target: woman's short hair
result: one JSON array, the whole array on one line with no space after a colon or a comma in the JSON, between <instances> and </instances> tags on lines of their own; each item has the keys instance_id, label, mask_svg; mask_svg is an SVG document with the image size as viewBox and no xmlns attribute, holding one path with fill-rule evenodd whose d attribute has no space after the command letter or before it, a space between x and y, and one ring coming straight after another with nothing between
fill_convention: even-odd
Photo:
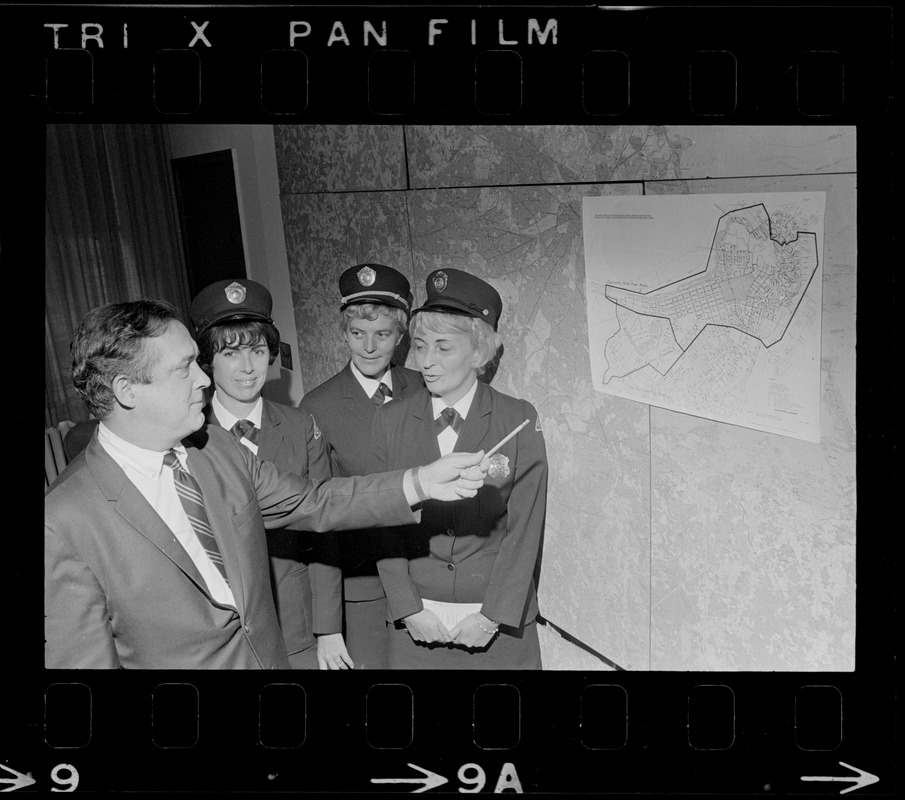
<instances>
[{"instance_id":1,"label":"woman's short hair","mask_svg":"<svg viewBox=\"0 0 905 800\"><path fill-rule=\"evenodd\" d=\"M174 305L153 299L104 305L90 311L77 327L70 349L72 364L72 379L76 390L92 415L102 419L111 411L116 401L111 384L118 375L124 375L134 383L151 383L155 362L149 357L144 340L162 335L174 321L184 324L183 317Z\"/></svg>"},{"instance_id":2,"label":"woman's short hair","mask_svg":"<svg viewBox=\"0 0 905 800\"><path fill-rule=\"evenodd\" d=\"M351 304L340 312L340 328L343 335L347 332L349 324L356 319L375 320L381 315L386 315L392 318L396 326L400 338L408 330L408 316L405 310L401 308L380 304L371 303Z\"/></svg>"},{"instance_id":3,"label":"woman's short hair","mask_svg":"<svg viewBox=\"0 0 905 800\"><path fill-rule=\"evenodd\" d=\"M204 330L197 340L199 351L198 363L206 372L210 373L214 355L226 348L235 348L255 345L263 341L267 345L269 353L269 364L273 364L279 352L280 339L278 329L271 323L253 319L240 319L215 324Z\"/></svg>"},{"instance_id":4,"label":"woman's short hair","mask_svg":"<svg viewBox=\"0 0 905 800\"><path fill-rule=\"evenodd\" d=\"M501 335L483 320L471 316L432 311L424 311L413 315L410 327L410 337L413 341L422 329L436 334L451 333L460 333L470 336L474 349L479 353L480 361L478 368L479 377L486 378L488 369L492 368L495 372L503 346Z\"/></svg>"}]
</instances>

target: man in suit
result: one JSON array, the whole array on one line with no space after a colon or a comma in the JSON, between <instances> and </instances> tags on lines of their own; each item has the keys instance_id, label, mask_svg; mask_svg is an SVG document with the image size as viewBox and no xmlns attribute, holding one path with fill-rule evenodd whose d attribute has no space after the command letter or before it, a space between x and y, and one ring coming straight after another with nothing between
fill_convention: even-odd
<instances>
[{"instance_id":1,"label":"man in suit","mask_svg":"<svg viewBox=\"0 0 905 800\"><path fill-rule=\"evenodd\" d=\"M272 298L266 287L254 281L241 278L217 281L201 290L193 300L189 312L199 350L198 363L212 379L215 388L206 412L207 421L233 433L240 442L262 460L276 464L279 468L320 480L331 477L331 469L323 438L309 413L261 398L270 367L279 353L280 335L271 318ZM291 667L301 669L347 669L349 660L340 625L319 627L314 624L314 608L325 603L336 606L318 609L319 620L340 615L340 568L317 559L315 546L317 534L302 533L297 525L268 531L267 540L274 600Z\"/></svg>"},{"instance_id":2,"label":"man in suit","mask_svg":"<svg viewBox=\"0 0 905 800\"><path fill-rule=\"evenodd\" d=\"M363 478L331 479L317 483L264 462L220 427L204 425L204 390L211 382L197 363L198 348L176 309L165 302L147 300L102 306L90 312L78 327L72 344L74 385L93 415L100 420L92 440L50 487L45 497L45 664L47 668L285 668L289 666L273 600L264 528L300 522L308 530L360 529L418 521L413 507L428 499L450 499L473 495L484 480L479 454L440 460L425 467Z\"/></svg>"},{"instance_id":3,"label":"man in suit","mask_svg":"<svg viewBox=\"0 0 905 800\"><path fill-rule=\"evenodd\" d=\"M349 360L342 370L303 397L300 407L312 415L323 433L335 476L366 475L372 419L379 405L407 397L424 387L420 374L391 362L406 331L412 300L409 282L403 274L388 266L370 263L354 266L344 271L338 280L341 299L339 318L341 333L349 351ZM343 606L347 646L358 669L382 669L387 667L388 633L386 623L386 596L375 564L384 555L380 536L341 536L335 537L343 578Z\"/></svg>"}]
</instances>

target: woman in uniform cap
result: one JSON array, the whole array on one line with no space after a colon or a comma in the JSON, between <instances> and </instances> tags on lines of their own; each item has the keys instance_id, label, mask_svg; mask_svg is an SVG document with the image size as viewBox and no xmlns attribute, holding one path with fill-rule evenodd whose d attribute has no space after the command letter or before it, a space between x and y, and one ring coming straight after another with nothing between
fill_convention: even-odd
<instances>
[{"instance_id":1,"label":"woman in uniform cap","mask_svg":"<svg viewBox=\"0 0 905 800\"><path fill-rule=\"evenodd\" d=\"M378 406L395 402L423 388L420 374L393 362L394 355L407 329L412 299L409 281L401 272L389 266L367 262L344 270L338 281L340 300L338 319L341 333L348 350L349 360L338 373L303 396L300 407L311 414L319 425L335 476L367 475L371 425ZM324 535L322 539L332 539L334 559L342 570L341 603L333 606L336 616L324 622L344 631L349 655L348 665L360 670L386 669L389 640L386 622L386 600L376 563L384 551L382 537L370 533L365 536L344 534Z\"/></svg>"},{"instance_id":2,"label":"woman in uniform cap","mask_svg":"<svg viewBox=\"0 0 905 800\"><path fill-rule=\"evenodd\" d=\"M279 353L280 335L271 318L272 297L268 289L255 281L242 278L217 281L203 288L192 301L190 312L199 349L199 364L211 377L215 388L205 411L209 424L217 424L232 432L239 442L264 460L275 463L279 467L318 480L331 477L330 460L313 418L299 409L264 399L261 394L270 368ZM339 612L338 587L341 581L340 569L322 557L318 534L287 529L271 529L266 533L274 600L291 667L298 669L340 669L348 657L340 626L322 622Z\"/></svg>"},{"instance_id":3,"label":"woman in uniform cap","mask_svg":"<svg viewBox=\"0 0 905 800\"><path fill-rule=\"evenodd\" d=\"M406 556L384 559L377 563L387 596L391 668L462 669L541 669L541 661L536 626L537 607L535 577L545 515L547 479L546 450L536 410L529 402L503 394L480 379L502 349L498 326L503 304L498 292L483 280L457 269L442 269L427 276L427 302L414 311L410 329L412 360L424 378L426 391L380 408L375 416L371 442L372 459L369 469L376 471L411 466L453 450L488 451L514 430L527 423L492 456L486 482L476 497L447 504L424 502L421 524L396 530Z\"/></svg>"}]
</instances>

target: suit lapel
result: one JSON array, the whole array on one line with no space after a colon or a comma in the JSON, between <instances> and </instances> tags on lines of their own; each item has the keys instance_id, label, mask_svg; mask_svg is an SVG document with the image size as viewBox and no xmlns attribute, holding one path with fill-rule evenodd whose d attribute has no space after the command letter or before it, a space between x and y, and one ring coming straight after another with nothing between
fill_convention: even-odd
<instances>
[{"instance_id":1,"label":"suit lapel","mask_svg":"<svg viewBox=\"0 0 905 800\"><path fill-rule=\"evenodd\" d=\"M481 449L490 427L490 414L492 405L490 391L484 383L478 380L475 396L454 447L454 452L476 452ZM488 446L494 446L491 442Z\"/></svg>"},{"instance_id":2,"label":"suit lapel","mask_svg":"<svg viewBox=\"0 0 905 800\"><path fill-rule=\"evenodd\" d=\"M237 547L234 536L226 535L226 531L233 531L233 525L224 504L218 501L218 483L210 461L199 453L195 444L189 440L185 440L189 470L198 483L205 500L205 508L225 565L229 584L240 614L244 614L244 586Z\"/></svg>"},{"instance_id":3,"label":"suit lapel","mask_svg":"<svg viewBox=\"0 0 905 800\"><path fill-rule=\"evenodd\" d=\"M284 437L282 427L283 418L276 413L271 402L264 400L263 404L262 417L262 425L258 445L258 457L263 460L272 462L276 460L279 451L284 442Z\"/></svg>"},{"instance_id":4,"label":"suit lapel","mask_svg":"<svg viewBox=\"0 0 905 800\"><path fill-rule=\"evenodd\" d=\"M109 501L113 502L116 513L156 547L181 570L210 598L206 584L196 566L170 529L114 460L110 457L99 443L95 434L86 449L86 461L101 490Z\"/></svg>"},{"instance_id":5,"label":"suit lapel","mask_svg":"<svg viewBox=\"0 0 905 800\"><path fill-rule=\"evenodd\" d=\"M352 414L361 420L369 430L373 420L373 416L376 408L371 400L366 394L351 370L351 360L342 372L343 379L342 384L342 394L344 407L348 413Z\"/></svg>"},{"instance_id":6,"label":"suit lapel","mask_svg":"<svg viewBox=\"0 0 905 800\"><path fill-rule=\"evenodd\" d=\"M413 419L413 429L418 431L417 440L420 452L421 463L427 464L436 460L441 456L435 431L430 392L425 391L421 402L412 403L411 415Z\"/></svg>"}]
</instances>

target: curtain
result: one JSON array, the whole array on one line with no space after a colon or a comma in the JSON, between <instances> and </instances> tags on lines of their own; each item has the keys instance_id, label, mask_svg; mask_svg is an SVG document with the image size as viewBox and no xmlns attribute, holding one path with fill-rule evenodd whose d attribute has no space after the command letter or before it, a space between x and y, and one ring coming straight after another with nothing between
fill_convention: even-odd
<instances>
[{"instance_id":1,"label":"curtain","mask_svg":"<svg viewBox=\"0 0 905 800\"><path fill-rule=\"evenodd\" d=\"M180 233L166 127L161 125L59 124L46 127L45 304L45 423L48 427L66 419L79 421L87 418L87 411L71 385L69 348L77 323L91 308L108 303L150 298L166 300L185 310L188 306L189 290Z\"/></svg>"}]
</instances>

